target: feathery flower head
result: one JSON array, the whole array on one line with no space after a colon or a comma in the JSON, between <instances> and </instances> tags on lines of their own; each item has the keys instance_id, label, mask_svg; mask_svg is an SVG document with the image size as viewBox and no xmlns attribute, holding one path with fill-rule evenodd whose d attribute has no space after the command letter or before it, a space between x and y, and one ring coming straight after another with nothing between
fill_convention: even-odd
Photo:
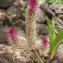
<instances>
[{"instance_id":1,"label":"feathery flower head","mask_svg":"<svg viewBox=\"0 0 63 63\"><path fill-rule=\"evenodd\" d=\"M48 44L48 40L45 38L44 38L41 43L41 45L46 46L47 48Z\"/></svg>"},{"instance_id":2,"label":"feathery flower head","mask_svg":"<svg viewBox=\"0 0 63 63\"><path fill-rule=\"evenodd\" d=\"M37 0L30 0L27 6L27 9L30 11L34 10L35 12L37 10L38 6Z\"/></svg>"},{"instance_id":3,"label":"feathery flower head","mask_svg":"<svg viewBox=\"0 0 63 63\"><path fill-rule=\"evenodd\" d=\"M29 45L29 47L31 50L35 50L36 46L36 19L37 11L38 7L37 0L29 0L29 2L27 6L26 15L26 32Z\"/></svg>"},{"instance_id":4,"label":"feathery flower head","mask_svg":"<svg viewBox=\"0 0 63 63\"><path fill-rule=\"evenodd\" d=\"M17 35L13 28L10 28L8 32L8 39L12 40L10 39L15 38L17 37Z\"/></svg>"}]
</instances>

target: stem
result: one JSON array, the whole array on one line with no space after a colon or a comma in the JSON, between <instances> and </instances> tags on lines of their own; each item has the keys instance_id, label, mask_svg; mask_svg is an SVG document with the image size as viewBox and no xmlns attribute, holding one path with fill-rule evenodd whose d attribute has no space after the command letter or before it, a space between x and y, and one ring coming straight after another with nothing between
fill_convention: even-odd
<instances>
[{"instance_id":1,"label":"stem","mask_svg":"<svg viewBox=\"0 0 63 63\"><path fill-rule=\"evenodd\" d=\"M43 62L39 55L37 51L35 51L36 56L37 56L40 61L40 63L44 63Z\"/></svg>"}]
</instances>

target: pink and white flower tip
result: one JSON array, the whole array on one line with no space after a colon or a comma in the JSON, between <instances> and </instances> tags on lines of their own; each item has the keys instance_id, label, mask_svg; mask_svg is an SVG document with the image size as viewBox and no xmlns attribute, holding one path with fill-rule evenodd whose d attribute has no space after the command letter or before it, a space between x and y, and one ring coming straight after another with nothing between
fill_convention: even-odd
<instances>
[{"instance_id":1,"label":"pink and white flower tip","mask_svg":"<svg viewBox=\"0 0 63 63\"><path fill-rule=\"evenodd\" d=\"M11 40L13 39L11 38L17 38L17 35L14 29L12 28L10 28L8 32L8 39Z\"/></svg>"},{"instance_id":2,"label":"pink and white flower tip","mask_svg":"<svg viewBox=\"0 0 63 63\"><path fill-rule=\"evenodd\" d=\"M34 10L35 12L37 10L38 6L37 0L29 0L29 2L27 6L27 9L30 11Z\"/></svg>"},{"instance_id":3,"label":"pink and white flower tip","mask_svg":"<svg viewBox=\"0 0 63 63\"><path fill-rule=\"evenodd\" d=\"M46 48L48 45L48 40L45 38L44 38L41 43L41 45L45 46Z\"/></svg>"}]
</instances>

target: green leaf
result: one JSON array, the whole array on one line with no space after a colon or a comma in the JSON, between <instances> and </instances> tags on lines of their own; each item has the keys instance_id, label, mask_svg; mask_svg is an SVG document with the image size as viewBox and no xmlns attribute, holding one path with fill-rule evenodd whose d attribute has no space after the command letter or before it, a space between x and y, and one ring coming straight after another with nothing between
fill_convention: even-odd
<instances>
[{"instance_id":1,"label":"green leaf","mask_svg":"<svg viewBox=\"0 0 63 63\"><path fill-rule=\"evenodd\" d=\"M10 10L8 13L7 11L7 15L10 15L11 14Z\"/></svg>"},{"instance_id":2,"label":"green leaf","mask_svg":"<svg viewBox=\"0 0 63 63\"><path fill-rule=\"evenodd\" d=\"M14 22L12 22L12 26L13 26L17 23Z\"/></svg>"},{"instance_id":3,"label":"green leaf","mask_svg":"<svg viewBox=\"0 0 63 63\"><path fill-rule=\"evenodd\" d=\"M53 45L52 46L53 42L54 38L55 40L55 27L54 18L52 18L52 20L50 28L49 34L50 46L50 53L52 53L52 49L51 49Z\"/></svg>"},{"instance_id":4,"label":"green leaf","mask_svg":"<svg viewBox=\"0 0 63 63\"><path fill-rule=\"evenodd\" d=\"M54 55L60 44L62 39L63 39L63 30L62 28L54 40L52 45L53 45L51 49L52 49L51 53L51 57L50 55L51 59L52 59Z\"/></svg>"},{"instance_id":5,"label":"green leaf","mask_svg":"<svg viewBox=\"0 0 63 63\"><path fill-rule=\"evenodd\" d=\"M46 16L47 23L49 32L49 38L51 43L54 39L53 37L55 36L55 30L54 32L55 28L54 18L53 17L50 25L50 21L48 17Z\"/></svg>"},{"instance_id":6,"label":"green leaf","mask_svg":"<svg viewBox=\"0 0 63 63\"><path fill-rule=\"evenodd\" d=\"M19 10L25 10L25 5L23 5L23 7Z\"/></svg>"},{"instance_id":7,"label":"green leaf","mask_svg":"<svg viewBox=\"0 0 63 63\"><path fill-rule=\"evenodd\" d=\"M62 4L63 2L63 0L48 0L49 3L53 3Z\"/></svg>"},{"instance_id":8,"label":"green leaf","mask_svg":"<svg viewBox=\"0 0 63 63\"><path fill-rule=\"evenodd\" d=\"M0 26L3 30L5 27L4 26Z\"/></svg>"},{"instance_id":9,"label":"green leaf","mask_svg":"<svg viewBox=\"0 0 63 63\"><path fill-rule=\"evenodd\" d=\"M55 27L54 18L52 18L50 29L49 36L50 36L50 40L52 43L55 37Z\"/></svg>"},{"instance_id":10,"label":"green leaf","mask_svg":"<svg viewBox=\"0 0 63 63\"><path fill-rule=\"evenodd\" d=\"M50 21L48 17L46 15L46 18L48 26L49 35L50 47L50 53L52 53L52 45L53 47L52 43L53 45L53 41L55 38L55 26L54 19L53 17L50 25Z\"/></svg>"},{"instance_id":11,"label":"green leaf","mask_svg":"<svg viewBox=\"0 0 63 63\"><path fill-rule=\"evenodd\" d=\"M48 17L46 16L47 23L48 27L48 31L50 28L50 21Z\"/></svg>"},{"instance_id":12,"label":"green leaf","mask_svg":"<svg viewBox=\"0 0 63 63\"><path fill-rule=\"evenodd\" d=\"M46 0L38 0L38 4L43 4L45 1Z\"/></svg>"}]
</instances>

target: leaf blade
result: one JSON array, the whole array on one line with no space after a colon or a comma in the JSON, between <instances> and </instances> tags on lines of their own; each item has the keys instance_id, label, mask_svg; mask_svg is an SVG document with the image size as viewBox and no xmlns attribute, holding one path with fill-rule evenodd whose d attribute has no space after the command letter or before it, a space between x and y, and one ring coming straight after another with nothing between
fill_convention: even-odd
<instances>
[{"instance_id":1,"label":"leaf blade","mask_svg":"<svg viewBox=\"0 0 63 63\"><path fill-rule=\"evenodd\" d=\"M51 59L52 59L54 55L60 44L62 39L63 39L63 29L60 30L60 31L53 42L54 42L53 45L52 49L51 47L52 51L51 56L50 55Z\"/></svg>"}]
</instances>

